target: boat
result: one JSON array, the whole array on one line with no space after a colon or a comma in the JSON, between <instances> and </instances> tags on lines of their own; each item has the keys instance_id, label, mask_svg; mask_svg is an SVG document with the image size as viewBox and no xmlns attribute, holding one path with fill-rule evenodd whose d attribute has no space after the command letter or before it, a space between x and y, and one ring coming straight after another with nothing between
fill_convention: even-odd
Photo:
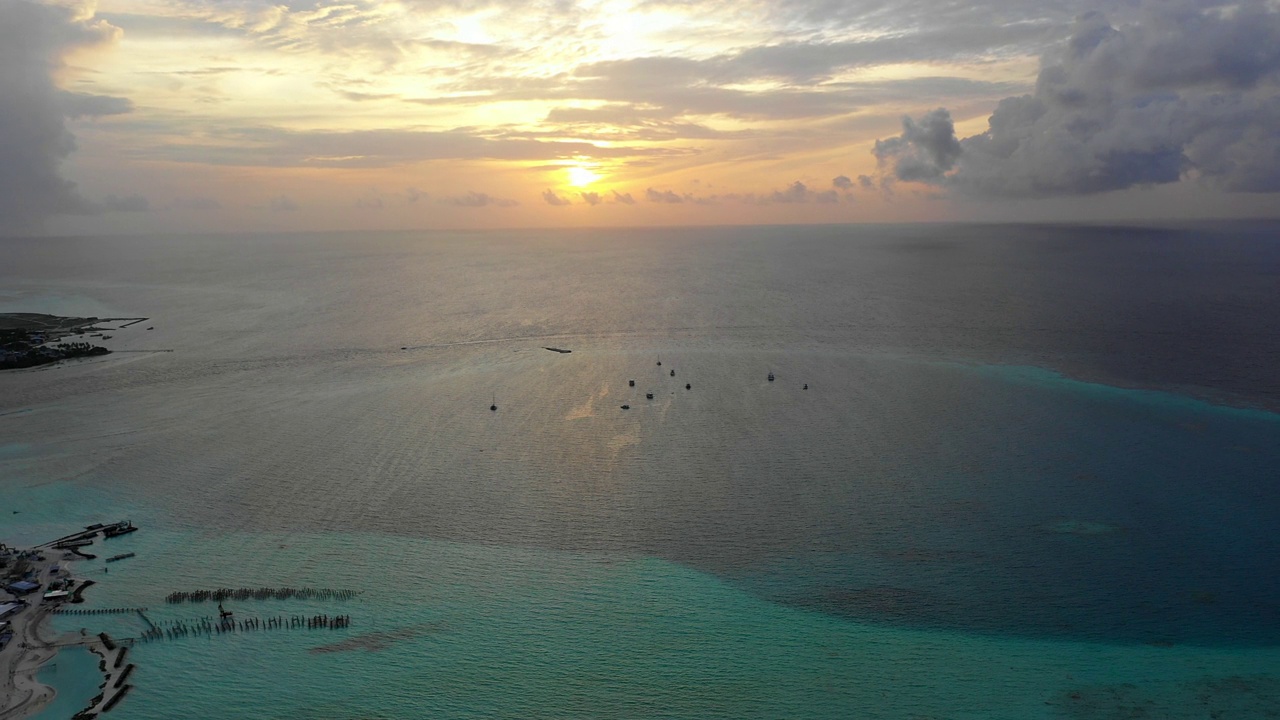
<instances>
[{"instance_id":1,"label":"boat","mask_svg":"<svg viewBox=\"0 0 1280 720\"><path fill-rule=\"evenodd\" d=\"M122 521L113 525L105 527L102 532L105 538L111 538L130 533L135 532L138 528L133 526L131 521Z\"/></svg>"},{"instance_id":2,"label":"boat","mask_svg":"<svg viewBox=\"0 0 1280 720\"><path fill-rule=\"evenodd\" d=\"M657 366L661 366L662 364L661 360L659 355L657 361Z\"/></svg>"},{"instance_id":3,"label":"boat","mask_svg":"<svg viewBox=\"0 0 1280 720\"><path fill-rule=\"evenodd\" d=\"M623 404L622 406L621 404L621 409L625 410L629 410L630 408L631 407L627 404Z\"/></svg>"},{"instance_id":4,"label":"boat","mask_svg":"<svg viewBox=\"0 0 1280 720\"><path fill-rule=\"evenodd\" d=\"M653 393L647 393L646 396L646 398L652 400L654 396Z\"/></svg>"},{"instance_id":5,"label":"boat","mask_svg":"<svg viewBox=\"0 0 1280 720\"><path fill-rule=\"evenodd\" d=\"M775 379L775 377L771 370L768 375L768 381L773 382Z\"/></svg>"},{"instance_id":6,"label":"boat","mask_svg":"<svg viewBox=\"0 0 1280 720\"><path fill-rule=\"evenodd\" d=\"M685 387L687 391L688 390L691 390L691 384L689 384L687 383Z\"/></svg>"},{"instance_id":7,"label":"boat","mask_svg":"<svg viewBox=\"0 0 1280 720\"><path fill-rule=\"evenodd\" d=\"M809 388L809 386L806 382L803 387L804 390L808 390Z\"/></svg>"},{"instance_id":8,"label":"boat","mask_svg":"<svg viewBox=\"0 0 1280 720\"><path fill-rule=\"evenodd\" d=\"M670 372L670 376L673 377L675 376L675 372L673 368Z\"/></svg>"},{"instance_id":9,"label":"boat","mask_svg":"<svg viewBox=\"0 0 1280 720\"><path fill-rule=\"evenodd\" d=\"M634 387L635 385L635 381L632 379L633 380L629 380L629 385L630 387Z\"/></svg>"},{"instance_id":10,"label":"boat","mask_svg":"<svg viewBox=\"0 0 1280 720\"><path fill-rule=\"evenodd\" d=\"M497 410L496 401L496 394L492 397L492 402L490 408L491 411L495 411Z\"/></svg>"}]
</instances>

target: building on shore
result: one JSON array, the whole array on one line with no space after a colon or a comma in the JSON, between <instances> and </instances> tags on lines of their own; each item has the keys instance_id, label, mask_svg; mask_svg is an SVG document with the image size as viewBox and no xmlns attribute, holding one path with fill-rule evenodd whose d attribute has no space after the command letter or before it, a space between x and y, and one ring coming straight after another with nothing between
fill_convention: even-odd
<instances>
[{"instance_id":1,"label":"building on shore","mask_svg":"<svg viewBox=\"0 0 1280 720\"><path fill-rule=\"evenodd\" d=\"M20 601L14 602L0 604L0 620L15 614L23 609L27 605L23 602Z\"/></svg>"},{"instance_id":2,"label":"building on shore","mask_svg":"<svg viewBox=\"0 0 1280 720\"><path fill-rule=\"evenodd\" d=\"M40 589L40 584L35 582L25 580L21 580L9 584L6 588L7 591L16 596L25 595L36 591Z\"/></svg>"}]
</instances>

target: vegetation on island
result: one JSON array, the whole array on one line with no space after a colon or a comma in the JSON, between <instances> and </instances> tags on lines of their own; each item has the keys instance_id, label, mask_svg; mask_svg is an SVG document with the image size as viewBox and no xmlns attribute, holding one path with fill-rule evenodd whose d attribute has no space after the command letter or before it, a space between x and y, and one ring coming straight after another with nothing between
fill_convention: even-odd
<instances>
[{"instance_id":1,"label":"vegetation on island","mask_svg":"<svg viewBox=\"0 0 1280 720\"><path fill-rule=\"evenodd\" d=\"M74 341L53 343L68 334L82 335L88 330L92 330L97 318L72 318L28 313L0 314L0 369L27 368L52 363L71 358L99 356L109 354L109 349L86 342Z\"/></svg>"}]
</instances>

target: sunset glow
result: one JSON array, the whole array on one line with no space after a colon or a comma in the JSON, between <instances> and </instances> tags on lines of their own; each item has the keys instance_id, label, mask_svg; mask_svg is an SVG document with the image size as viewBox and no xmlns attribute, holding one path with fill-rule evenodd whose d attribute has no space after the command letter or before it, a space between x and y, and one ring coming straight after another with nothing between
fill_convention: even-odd
<instances>
[{"instance_id":1,"label":"sunset glow","mask_svg":"<svg viewBox=\"0 0 1280 720\"><path fill-rule=\"evenodd\" d=\"M582 166L571 166L566 170L569 180L569 184L575 187L586 187L599 179L600 175Z\"/></svg>"},{"instance_id":2,"label":"sunset glow","mask_svg":"<svg viewBox=\"0 0 1280 720\"><path fill-rule=\"evenodd\" d=\"M1262 161L1280 152L1267 108L1275 102L1278 71L1265 59L1238 71L1214 61L1258 33L1280 35L1280 13L1261 0L1175 12L1155 0L1098 7L1089 0L1037 7L990 0L923 11L913 4L734 1L683 3L618 0L452 3L161 0L0 0L0 42L8 37L3 92L15 113L5 145L7 166L41 169L11 181L31 197L10 196L5 212L18 219L5 232L79 232L215 229L478 227L576 224L635 225L978 219L1274 215L1280 177ZM1156 72L1143 62L1168 51L1186 61ZM38 128L64 128L75 144L48 142ZM1074 129L1124 123L1083 137ZM1131 77L1108 78L1108 67L1130 68Z\"/></svg>"}]
</instances>

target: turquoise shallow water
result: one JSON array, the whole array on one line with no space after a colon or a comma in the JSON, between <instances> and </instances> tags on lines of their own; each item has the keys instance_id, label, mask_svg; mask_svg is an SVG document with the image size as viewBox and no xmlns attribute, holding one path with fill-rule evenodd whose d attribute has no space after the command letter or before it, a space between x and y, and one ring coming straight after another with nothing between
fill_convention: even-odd
<instances>
[{"instance_id":1,"label":"turquoise shallow water","mask_svg":"<svg viewBox=\"0 0 1280 720\"><path fill-rule=\"evenodd\" d=\"M81 647L69 647L59 652L55 660L47 664L37 673L39 681L54 688L56 692L54 700L37 714L33 716L34 720L66 720L87 706L90 700L100 692L101 676L98 671L99 657Z\"/></svg>"},{"instance_id":2,"label":"turquoise shallow water","mask_svg":"<svg viewBox=\"0 0 1280 720\"><path fill-rule=\"evenodd\" d=\"M584 555L359 535L279 535L174 533L151 529L111 548L139 552L138 558L114 564L85 607L148 606L151 621L192 620L213 613L212 604L165 605L158 600L169 589L211 587L233 567L243 585L365 588L358 600L321 602L251 601L225 603L242 617L322 612L351 614L355 626L345 630L284 630L150 642L134 647L136 690L117 712L124 718L171 718L174 706L204 717L602 717L742 718L859 716L1005 718L1061 717L1120 688L1162 710L1159 717L1202 717L1205 710L1255 700L1260 712L1277 698L1275 682L1257 674L1280 666L1280 650L1130 646L994 637L866 624L762 601L712 577L654 559ZM1224 690L1192 707L1177 706L1212 678L1242 678L1251 690ZM137 616L90 616L92 624L124 638L142 629ZM85 616L62 616L57 622L64 630L79 627Z\"/></svg>"}]
</instances>

